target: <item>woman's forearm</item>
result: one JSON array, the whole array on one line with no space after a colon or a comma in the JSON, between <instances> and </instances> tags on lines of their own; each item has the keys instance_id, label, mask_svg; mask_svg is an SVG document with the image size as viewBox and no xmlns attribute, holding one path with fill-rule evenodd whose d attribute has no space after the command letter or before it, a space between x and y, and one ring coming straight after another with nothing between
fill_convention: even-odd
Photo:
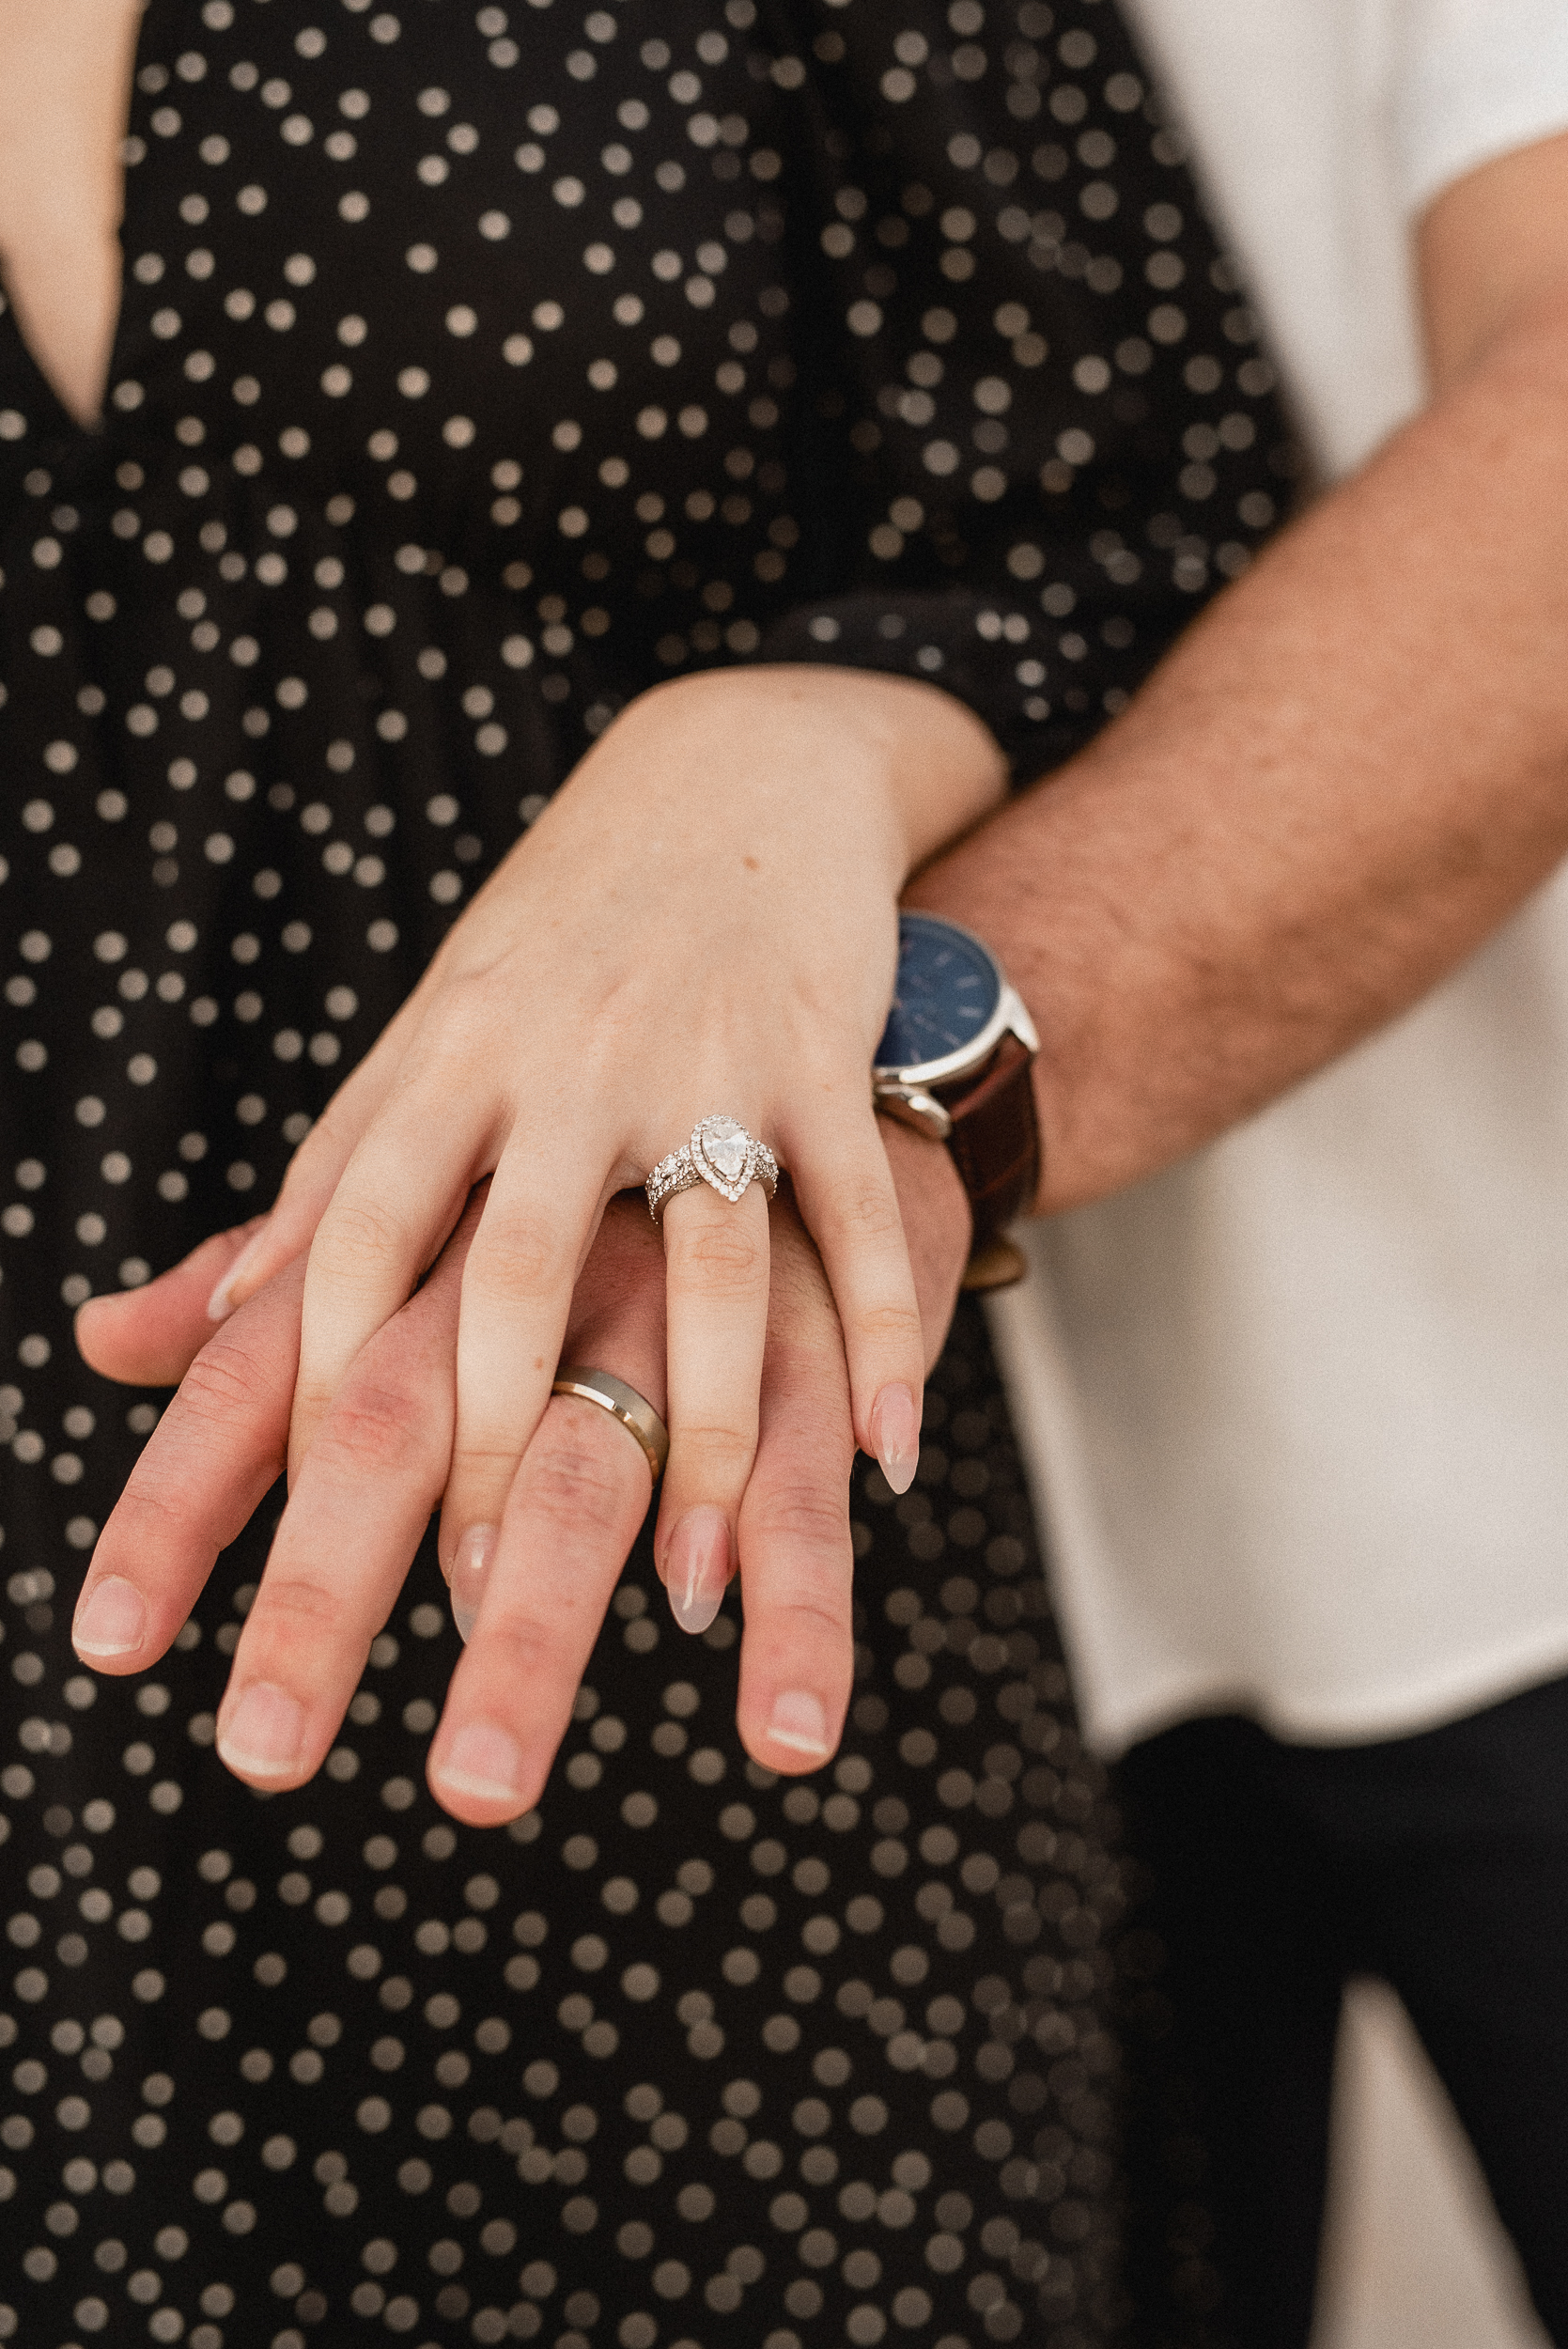
<instances>
[{"instance_id":1,"label":"woman's forearm","mask_svg":"<svg viewBox=\"0 0 1568 2349\"><path fill-rule=\"evenodd\" d=\"M1136 1181L1211 1138L1413 1003L1512 912L1568 849L1568 286L1531 301L1474 366L1356 477L1296 525L1188 632L1123 716L1077 759L919 876L910 900L970 924L996 946L1042 1032L1036 1081L1046 1148L1042 1210L1082 1202Z\"/></svg>"}]
</instances>

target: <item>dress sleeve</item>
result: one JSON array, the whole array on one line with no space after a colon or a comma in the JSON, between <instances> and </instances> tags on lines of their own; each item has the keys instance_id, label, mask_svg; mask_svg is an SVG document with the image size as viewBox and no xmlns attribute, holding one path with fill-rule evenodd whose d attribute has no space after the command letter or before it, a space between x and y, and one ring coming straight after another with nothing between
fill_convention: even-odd
<instances>
[{"instance_id":1,"label":"dress sleeve","mask_svg":"<svg viewBox=\"0 0 1568 2349\"><path fill-rule=\"evenodd\" d=\"M799 432L791 464L806 540L790 571L799 598L763 634L759 659L838 663L924 677L957 694L990 726L1022 783L1061 763L1115 713L1207 596L1241 571L1286 504L1296 467L1253 317L1202 213L1178 134L1164 125L1126 32L1110 8L1097 34L1049 43L1050 10L1026 0L993 9L994 42L956 40L940 8L816 8L779 4L756 24L770 40L780 159L772 231L787 249Z\"/></svg>"}]
</instances>

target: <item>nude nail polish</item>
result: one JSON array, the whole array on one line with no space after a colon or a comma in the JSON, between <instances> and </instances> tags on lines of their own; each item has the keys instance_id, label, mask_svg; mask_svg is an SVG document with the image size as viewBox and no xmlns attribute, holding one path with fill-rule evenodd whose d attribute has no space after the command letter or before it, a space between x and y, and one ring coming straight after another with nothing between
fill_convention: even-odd
<instances>
[{"instance_id":1,"label":"nude nail polish","mask_svg":"<svg viewBox=\"0 0 1568 2349\"><path fill-rule=\"evenodd\" d=\"M244 1774L259 1777L280 1777L291 1774L298 1765L304 1724L303 1707L290 1693L274 1684L256 1683L246 1689L224 1722L217 1738L219 1755L229 1767Z\"/></svg>"},{"instance_id":2,"label":"nude nail polish","mask_svg":"<svg viewBox=\"0 0 1568 2349\"><path fill-rule=\"evenodd\" d=\"M233 1290L255 1258L267 1233L267 1226L255 1234L233 1261L213 1290L207 1306L207 1317L213 1322L222 1322L235 1309Z\"/></svg>"},{"instance_id":3,"label":"nude nail polish","mask_svg":"<svg viewBox=\"0 0 1568 2349\"><path fill-rule=\"evenodd\" d=\"M803 1691L784 1691L775 1699L768 1733L770 1743L825 1759L831 1751L824 1705L815 1694Z\"/></svg>"},{"instance_id":4,"label":"nude nail polish","mask_svg":"<svg viewBox=\"0 0 1568 2349\"><path fill-rule=\"evenodd\" d=\"M132 1653L142 1645L147 1636L147 1608L140 1591L125 1577L109 1576L96 1585L80 1605L72 1628L72 1641L78 1655L91 1658L106 1658Z\"/></svg>"},{"instance_id":5,"label":"nude nail polish","mask_svg":"<svg viewBox=\"0 0 1568 2349\"><path fill-rule=\"evenodd\" d=\"M722 1604L729 1575L730 1535L727 1520L718 1507L706 1503L688 1512L675 1529L666 1561L666 1586L672 1612L680 1627L690 1634L700 1634L712 1624Z\"/></svg>"},{"instance_id":6,"label":"nude nail polish","mask_svg":"<svg viewBox=\"0 0 1568 2349\"><path fill-rule=\"evenodd\" d=\"M455 1624L462 1641L467 1642L479 1610L488 1573L499 1543L499 1531L494 1525L483 1524L470 1527L460 1538L453 1564L450 1585L450 1601Z\"/></svg>"},{"instance_id":7,"label":"nude nail polish","mask_svg":"<svg viewBox=\"0 0 1568 2349\"><path fill-rule=\"evenodd\" d=\"M474 1722L456 1733L435 1775L439 1784L452 1792L485 1800L514 1802L520 1798L522 1760L520 1750L509 1734L491 1724Z\"/></svg>"},{"instance_id":8,"label":"nude nail polish","mask_svg":"<svg viewBox=\"0 0 1568 2349\"><path fill-rule=\"evenodd\" d=\"M920 1444L920 1415L912 1390L902 1384L891 1384L880 1391L871 1411L871 1435L877 1457L885 1480L896 1495L908 1491L918 1466Z\"/></svg>"}]
</instances>

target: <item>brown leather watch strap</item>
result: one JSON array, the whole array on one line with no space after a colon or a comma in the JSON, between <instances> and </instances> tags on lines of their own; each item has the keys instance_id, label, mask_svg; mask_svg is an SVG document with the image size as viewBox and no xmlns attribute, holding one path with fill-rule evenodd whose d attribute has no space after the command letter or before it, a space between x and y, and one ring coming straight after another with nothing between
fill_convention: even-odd
<instances>
[{"instance_id":1,"label":"brown leather watch strap","mask_svg":"<svg viewBox=\"0 0 1568 2349\"><path fill-rule=\"evenodd\" d=\"M978 1254L1033 1197L1040 1173L1039 1136L1031 1080L1032 1055L1018 1038L1009 1034L977 1080L959 1080L951 1088L932 1088L954 1121L948 1145L969 1195L973 1217L972 1252Z\"/></svg>"}]
</instances>

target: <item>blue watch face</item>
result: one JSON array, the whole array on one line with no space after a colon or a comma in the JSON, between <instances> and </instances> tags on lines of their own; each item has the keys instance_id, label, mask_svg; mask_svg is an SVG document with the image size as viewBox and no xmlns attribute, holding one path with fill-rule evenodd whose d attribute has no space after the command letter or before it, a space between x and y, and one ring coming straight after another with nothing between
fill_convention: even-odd
<instances>
[{"instance_id":1,"label":"blue watch face","mask_svg":"<svg viewBox=\"0 0 1568 2349\"><path fill-rule=\"evenodd\" d=\"M1001 988L995 965L979 942L958 929L931 916L906 914L900 916L900 948L893 1003L874 1060L879 1069L911 1067L941 1060L971 1044L989 1020L998 1004Z\"/></svg>"}]
</instances>

